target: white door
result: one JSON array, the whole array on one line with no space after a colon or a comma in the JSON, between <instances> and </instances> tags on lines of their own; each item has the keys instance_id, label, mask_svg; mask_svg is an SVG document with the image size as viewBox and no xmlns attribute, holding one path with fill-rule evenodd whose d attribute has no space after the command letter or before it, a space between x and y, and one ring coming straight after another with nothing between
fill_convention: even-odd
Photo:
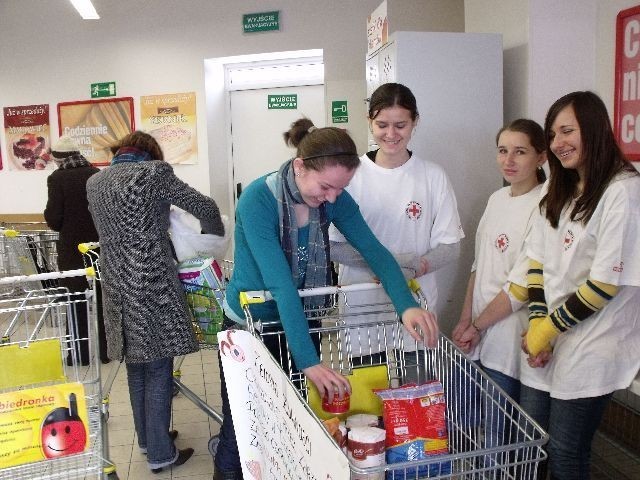
<instances>
[{"instance_id":1,"label":"white door","mask_svg":"<svg viewBox=\"0 0 640 480\"><path fill-rule=\"evenodd\" d=\"M230 99L232 146L234 201L237 201L238 192L256 178L278 169L281 164L295 155L295 150L284 143L283 134L297 118L307 117L318 127L325 127L325 92L324 85L313 85L311 86L285 87L265 89L234 91L230 92ZM297 95L297 109L268 109L268 95L277 95L282 96Z\"/></svg>"}]
</instances>

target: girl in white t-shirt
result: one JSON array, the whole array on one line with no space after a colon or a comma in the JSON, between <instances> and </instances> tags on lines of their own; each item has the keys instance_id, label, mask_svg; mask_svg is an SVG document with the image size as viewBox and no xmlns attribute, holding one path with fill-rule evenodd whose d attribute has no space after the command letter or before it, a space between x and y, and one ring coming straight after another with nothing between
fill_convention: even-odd
<instances>
[{"instance_id":1,"label":"girl in white t-shirt","mask_svg":"<svg viewBox=\"0 0 640 480\"><path fill-rule=\"evenodd\" d=\"M532 120L518 119L501 129L496 136L497 154L497 163L504 180L510 184L492 194L477 229L475 243L475 257L460 318L452 334L453 342L473 358L479 361L484 371L514 400L519 402L520 390L520 334L526 329L527 313L523 307L527 298L525 271L519 276L523 281L511 283L510 279L523 263L525 239L531 228L531 219L538 206L541 184L546 178L541 166L546 162L544 133L541 126ZM497 446L504 443L504 419L500 412L485 412L486 446ZM477 424L478 411L472 415Z\"/></svg>"},{"instance_id":2,"label":"girl in white t-shirt","mask_svg":"<svg viewBox=\"0 0 640 480\"><path fill-rule=\"evenodd\" d=\"M464 237L458 212L456 199L449 180L443 168L434 162L418 157L407 148L419 119L416 98L407 86L396 83L386 83L377 88L370 98L368 114L370 129L378 149L361 156L361 164L346 189L358 204L365 220L377 238L394 256L408 278L416 278L427 298L429 310L435 311L437 292L434 272L459 257L459 241ZM370 268L337 230L332 228L330 232L331 259L339 264L338 282L342 285L372 281L374 276ZM366 329L353 329L350 334L353 357L363 357L380 351L378 338L370 339ZM369 305L389 302L384 292L349 294L349 305ZM411 368L404 381L425 381L415 375L416 368ZM415 342L405 335L405 352L415 349ZM408 364L416 365L411 353L405 355ZM360 315L361 321L373 321L374 317ZM379 306L367 310L380 310ZM367 307L357 310L362 313ZM356 309L349 307L350 312Z\"/></svg>"},{"instance_id":3,"label":"girl in white t-shirt","mask_svg":"<svg viewBox=\"0 0 640 480\"><path fill-rule=\"evenodd\" d=\"M591 442L613 391L629 387L640 366L640 178L616 143L605 105L593 92L573 92L557 100L550 108L544 123L551 177L543 190L539 213L527 242L529 306L529 327L521 346L528 357L522 369L542 369L545 373L537 383L522 378L521 404L549 433L548 455L551 478L566 480L589 478Z\"/></svg>"}]
</instances>

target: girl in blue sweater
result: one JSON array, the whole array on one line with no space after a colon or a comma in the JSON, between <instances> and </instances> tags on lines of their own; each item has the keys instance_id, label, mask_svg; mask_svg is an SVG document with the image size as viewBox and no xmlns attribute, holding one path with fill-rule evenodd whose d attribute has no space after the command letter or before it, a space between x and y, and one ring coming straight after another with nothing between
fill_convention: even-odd
<instances>
[{"instance_id":1,"label":"girl in blue sweater","mask_svg":"<svg viewBox=\"0 0 640 480\"><path fill-rule=\"evenodd\" d=\"M358 206L344 188L348 185L360 162L354 142L345 131L337 128L316 128L309 119L299 119L284 136L285 142L297 148L296 157L284 163L279 170L253 181L243 192L236 209L234 272L227 288L225 306L225 328L242 328L245 321L238 297L239 292L253 290L269 290L275 300L250 307L254 318L279 320L284 330L295 365L318 388L320 395L338 393L340 398L351 389L346 378L321 363L311 338L303 308L308 305L300 300L297 289L331 285L328 228L332 223L361 254L381 281L402 321L412 337L430 347L436 345L438 330L435 316L418 306L409 290L399 267L392 256L373 235L361 215ZM215 479L242 479L242 474L223 370L220 364L223 422L215 460L216 470Z\"/></svg>"}]
</instances>

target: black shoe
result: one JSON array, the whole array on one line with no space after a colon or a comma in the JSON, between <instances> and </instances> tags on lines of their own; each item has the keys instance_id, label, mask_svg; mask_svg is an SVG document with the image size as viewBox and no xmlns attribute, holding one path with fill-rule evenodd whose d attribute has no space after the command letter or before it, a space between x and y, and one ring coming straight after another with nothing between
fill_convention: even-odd
<instances>
[{"instance_id":1,"label":"black shoe","mask_svg":"<svg viewBox=\"0 0 640 480\"><path fill-rule=\"evenodd\" d=\"M194 448L187 448L185 449L178 450L178 458L169 466L179 466L185 463L190 459L194 452ZM152 469L151 468L151 472L155 474L159 473L163 471L163 467ZM176 433L177 437L177 431L171 431Z\"/></svg>"},{"instance_id":2,"label":"black shoe","mask_svg":"<svg viewBox=\"0 0 640 480\"><path fill-rule=\"evenodd\" d=\"M178 431L176 430L171 430L170 432L169 430L169 435L172 441L175 441L177 439L178 435Z\"/></svg>"}]
</instances>

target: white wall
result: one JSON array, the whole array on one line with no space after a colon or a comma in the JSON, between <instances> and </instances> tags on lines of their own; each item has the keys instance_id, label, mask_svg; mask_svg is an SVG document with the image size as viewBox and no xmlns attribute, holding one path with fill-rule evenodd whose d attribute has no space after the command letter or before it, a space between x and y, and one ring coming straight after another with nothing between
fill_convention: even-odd
<instances>
[{"instance_id":1,"label":"white wall","mask_svg":"<svg viewBox=\"0 0 640 480\"><path fill-rule=\"evenodd\" d=\"M561 2L554 0L465 0L465 31L503 33L505 56L505 122L521 116L532 118L542 124L548 108L559 97L572 91L588 89L597 92L606 104L611 118L613 118L615 56L615 28L616 16L620 11L638 5L638 0L565 0ZM640 161L633 164L640 171ZM526 80L521 76L526 71Z\"/></svg>"},{"instance_id":2,"label":"white wall","mask_svg":"<svg viewBox=\"0 0 640 480\"><path fill-rule=\"evenodd\" d=\"M298 49L324 48L328 99L347 99L353 108L353 118L364 117L364 107L359 105L365 97L364 60L366 49L366 17L379 4L380 0L345 1L341 0L273 0L268 3L257 0L228 1L220 0L129 0L125 1L93 0L102 19L98 21L82 21L66 0L1 0L0 6L0 107L46 103L51 105L52 138L57 138L57 118L55 107L58 102L88 99L90 83L115 80L119 96L133 96L136 106L141 95L195 91L197 96L199 165L175 167L177 174L188 183L218 200L223 211L228 214L227 193L227 134L222 129L222 111L207 113L205 107L204 60L210 58ZM12 172L5 169L0 172L0 213L40 213L46 204L46 172ZM403 0L404 11L413 22L412 28L436 31L462 31L464 27L463 0ZM281 31L253 34L242 34L242 13L280 10ZM348 126L363 151L366 146L366 124L364 120ZM7 158L4 135L0 135L3 160Z\"/></svg>"}]
</instances>

